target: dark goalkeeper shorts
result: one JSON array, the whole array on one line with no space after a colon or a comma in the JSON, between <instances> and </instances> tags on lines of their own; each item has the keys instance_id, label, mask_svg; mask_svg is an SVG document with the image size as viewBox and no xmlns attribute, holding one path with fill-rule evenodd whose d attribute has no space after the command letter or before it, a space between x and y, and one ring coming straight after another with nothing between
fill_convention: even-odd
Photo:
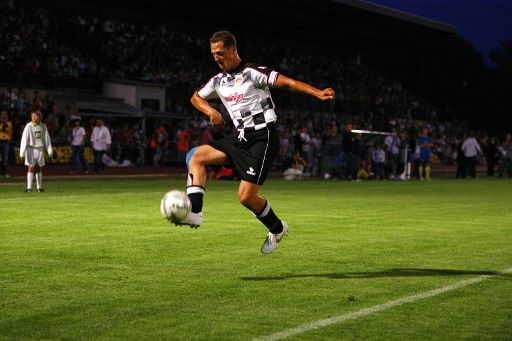
<instances>
[{"instance_id":1,"label":"dark goalkeeper shorts","mask_svg":"<svg viewBox=\"0 0 512 341\"><path fill-rule=\"evenodd\" d=\"M245 130L243 136L228 136L223 139L211 141L209 145L218 150L224 152L227 156L228 160L227 167L235 167L241 179L255 184L262 185L266 179L271 166L279 151L280 145L280 138L273 124L260 130Z\"/></svg>"}]
</instances>

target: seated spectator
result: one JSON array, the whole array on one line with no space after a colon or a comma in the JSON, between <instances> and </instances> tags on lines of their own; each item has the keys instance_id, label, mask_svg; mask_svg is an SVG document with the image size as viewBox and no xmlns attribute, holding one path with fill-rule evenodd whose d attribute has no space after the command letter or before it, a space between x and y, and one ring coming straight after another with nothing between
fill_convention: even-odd
<instances>
[{"instance_id":1,"label":"seated spectator","mask_svg":"<svg viewBox=\"0 0 512 341\"><path fill-rule=\"evenodd\" d=\"M284 171L283 175L286 180L301 180L303 176L304 169L307 164L305 160L301 157L300 152L301 151L297 150L293 154L290 167Z\"/></svg>"}]
</instances>

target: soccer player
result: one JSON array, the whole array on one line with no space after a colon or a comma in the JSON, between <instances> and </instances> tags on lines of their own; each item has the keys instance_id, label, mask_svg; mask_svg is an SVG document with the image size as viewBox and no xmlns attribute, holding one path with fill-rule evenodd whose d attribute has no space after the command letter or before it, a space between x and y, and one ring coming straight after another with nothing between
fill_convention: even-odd
<instances>
[{"instance_id":1,"label":"soccer player","mask_svg":"<svg viewBox=\"0 0 512 341\"><path fill-rule=\"evenodd\" d=\"M44 152L47 151L48 155L52 155L52 147L50 137L46 125L41 122L42 116L41 112L37 111L31 112L31 122L26 125L22 134L20 149L20 157L25 159L25 163L28 167L27 176L27 188L24 192L32 192L32 185L35 171L36 184L37 186L37 192L44 192L42 185L42 168L45 164L45 157Z\"/></svg>"},{"instance_id":2,"label":"soccer player","mask_svg":"<svg viewBox=\"0 0 512 341\"><path fill-rule=\"evenodd\" d=\"M288 233L288 226L276 216L268 200L258 195L259 190L266 178L269 170L279 150L280 140L275 125L277 118L273 101L269 89L275 87L304 93L325 101L334 99L336 93L330 88L321 90L302 82L284 76L264 66L243 62L238 54L235 37L229 31L218 31L210 39L210 48L213 58L222 71L208 80L202 87L193 94L191 101L194 107L209 117L212 125L221 125L224 121L222 115L207 102L211 99L219 97L227 110L231 120L238 132L238 136L229 136L221 140L216 140L193 149L187 155L188 176L187 185L187 193L192 204L192 210L181 224L196 227L202 223L202 209L206 178L206 166L229 164L236 168L241 178L238 193L239 202L247 208L268 228L269 232L260 251L266 254L275 250L281 240Z\"/></svg>"},{"instance_id":3,"label":"soccer player","mask_svg":"<svg viewBox=\"0 0 512 341\"><path fill-rule=\"evenodd\" d=\"M419 168L419 172L420 180L424 180L424 174L426 180L430 180L430 169L431 159L433 144L433 140L431 136L429 136L429 128L425 126L422 130L422 134L418 141L418 145L420 148Z\"/></svg>"}]
</instances>

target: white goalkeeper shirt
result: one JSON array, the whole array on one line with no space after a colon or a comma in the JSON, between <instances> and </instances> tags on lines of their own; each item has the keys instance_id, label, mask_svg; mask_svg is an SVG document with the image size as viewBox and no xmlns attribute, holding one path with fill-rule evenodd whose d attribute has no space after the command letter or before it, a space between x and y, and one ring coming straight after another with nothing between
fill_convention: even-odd
<instances>
[{"instance_id":1,"label":"white goalkeeper shirt","mask_svg":"<svg viewBox=\"0 0 512 341\"><path fill-rule=\"evenodd\" d=\"M48 154L52 156L52 148L51 141L46 125L42 123L37 124L33 122L29 122L25 127L22 136L20 146L20 157L26 157L26 153L28 148L47 149Z\"/></svg>"},{"instance_id":2,"label":"white goalkeeper shirt","mask_svg":"<svg viewBox=\"0 0 512 341\"><path fill-rule=\"evenodd\" d=\"M278 77L279 73L264 66L241 62L237 68L229 73L225 72L219 73L213 77L198 90L198 95L205 100L220 98L227 110L235 127L240 131L249 130L259 130L276 121L277 117L274 109L275 107L271 96L270 89L275 83Z\"/></svg>"}]
</instances>

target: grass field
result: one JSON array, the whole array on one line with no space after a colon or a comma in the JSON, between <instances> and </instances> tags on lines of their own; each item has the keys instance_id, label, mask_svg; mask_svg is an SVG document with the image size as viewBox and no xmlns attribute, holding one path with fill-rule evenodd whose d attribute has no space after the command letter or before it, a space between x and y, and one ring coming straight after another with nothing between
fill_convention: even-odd
<instances>
[{"instance_id":1,"label":"grass field","mask_svg":"<svg viewBox=\"0 0 512 341\"><path fill-rule=\"evenodd\" d=\"M165 179L73 181L45 182L46 193L23 193L24 184L0 185L0 340L40 339L96 340L119 339L142 340L249 340L287 331L305 324L340 316L484 275L495 275L475 284L312 330L303 330L288 338L294 340L440 340L467 339L512 340L512 275L498 272L512 268L512 180L482 179L464 181L446 180L398 182L365 182L317 181L287 182L269 179L261 194L268 195L277 214L289 223L290 232L275 253L263 256L259 250L266 234L265 227L237 202L236 194L237 182L208 182L206 195L203 226L197 230L173 227L159 215L159 201L166 190L183 187L183 181Z\"/></svg>"}]
</instances>

